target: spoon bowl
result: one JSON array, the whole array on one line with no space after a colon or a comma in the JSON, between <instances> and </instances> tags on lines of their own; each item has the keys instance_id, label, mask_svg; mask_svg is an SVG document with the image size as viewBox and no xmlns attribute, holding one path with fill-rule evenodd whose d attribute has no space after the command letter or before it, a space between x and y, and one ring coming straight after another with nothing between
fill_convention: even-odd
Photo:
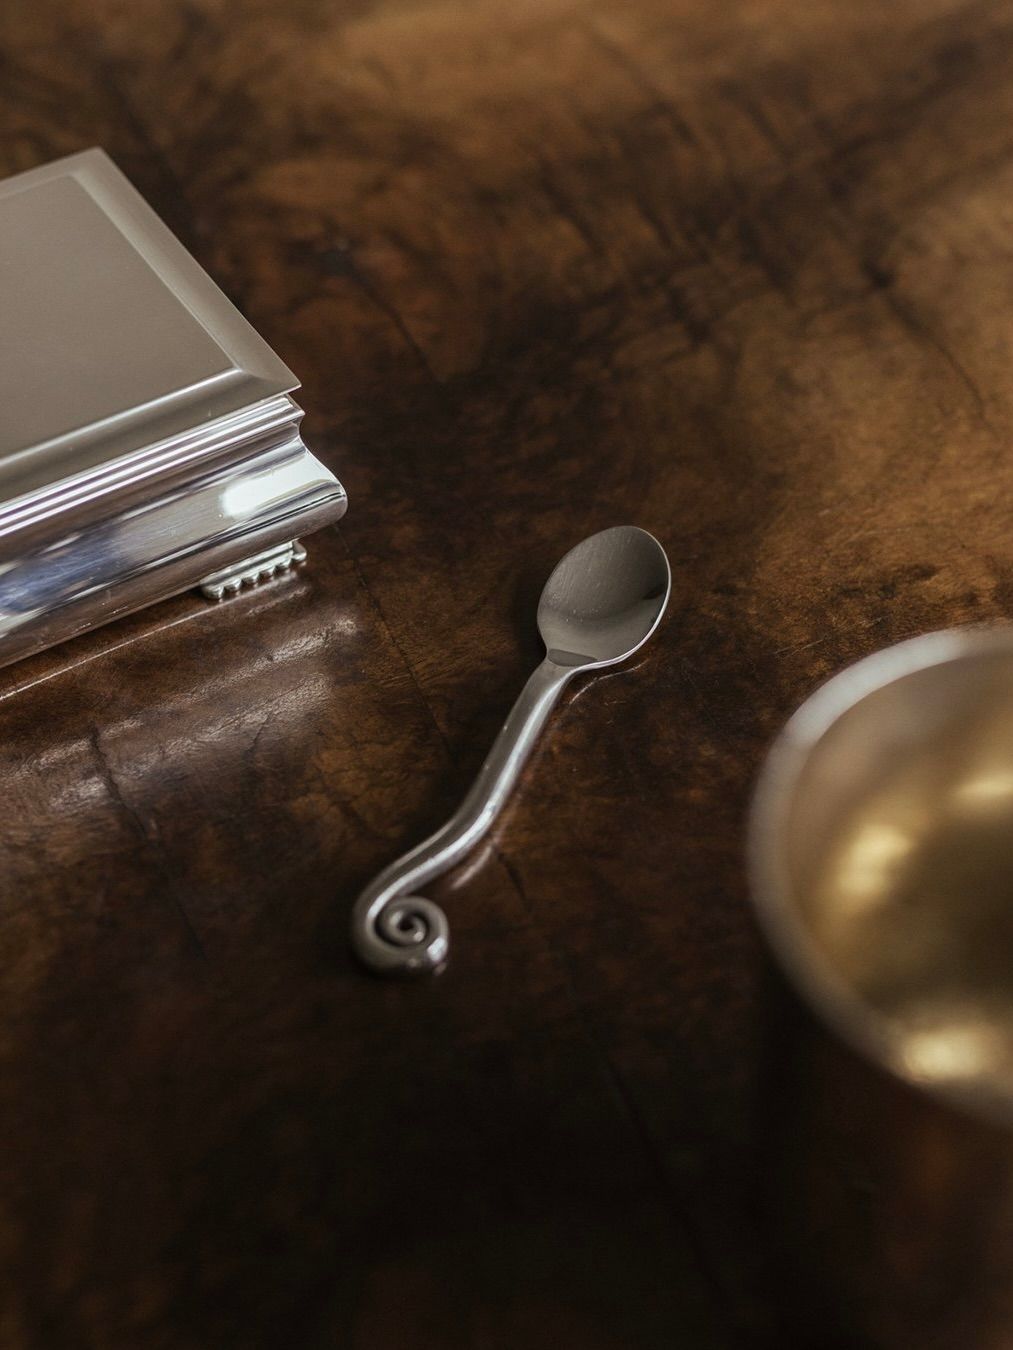
<instances>
[{"instance_id":1,"label":"spoon bowl","mask_svg":"<svg viewBox=\"0 0 1013 1350\"><path fill-rule=\"evenodd\" d=\"M592 669L619 663L632 655L651 637L665 610L671 587L671 571L665 551L653 536L636 526L618 526L599 532L573 547L556 566L543 589L536 618L549 660L558 665Z\"/></svg>"}]
</instances>

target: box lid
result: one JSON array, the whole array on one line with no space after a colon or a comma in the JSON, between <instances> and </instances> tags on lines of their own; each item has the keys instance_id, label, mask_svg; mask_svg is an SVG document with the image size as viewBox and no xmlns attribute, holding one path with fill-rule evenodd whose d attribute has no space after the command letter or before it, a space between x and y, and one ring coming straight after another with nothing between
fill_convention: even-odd
<instances>
[{"instance_id":1,"label":"box lid","mask_svg":"<svg viewBox=\"0 0 1013 1350\"><path fill-rule=\"evenodd\" d=\"M297 389L299 383L104 153L94 148L0 182L0 511L15 501L159 443L164 445L218 419Z\"/></svg>"}]
</instances>

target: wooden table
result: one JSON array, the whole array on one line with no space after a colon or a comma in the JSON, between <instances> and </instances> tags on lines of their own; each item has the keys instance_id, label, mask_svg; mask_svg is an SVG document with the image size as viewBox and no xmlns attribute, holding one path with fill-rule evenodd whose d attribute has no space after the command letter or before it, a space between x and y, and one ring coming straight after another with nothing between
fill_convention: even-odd
<instances>
[{"instance_id":1,"label":"wooden table","mask_svg":"<svg viewBox=\"0 0 1013 1350\"><path fill-rule=\"evenodd\" d=\"M1013 603L1008 467L1013 408L1013 14L1007 4L932 0L511 0L5 0L0 15L0 170L11 173L98 142L108 151L303 379L308 441L350 489L347 521L310 540L310 564L295 577L214 608L191 595L0 674L3 786L0 929L0 1348L456 1350L659 1350L778 1346L753 1189L763 999L742 867L743 810L766 743L788 711L833 670L908 633L1006 615ZM445 816L468 783L537 650L532 608L547 570L582 535L620 521L643 524L668 544L676 576L670 618L636 667L573 691L489 848L435 893L449 912L456 942L450 971L435 983L387 985L362 975L347 955L348 909L364 880Z\"/></svg>"}]
</instances>

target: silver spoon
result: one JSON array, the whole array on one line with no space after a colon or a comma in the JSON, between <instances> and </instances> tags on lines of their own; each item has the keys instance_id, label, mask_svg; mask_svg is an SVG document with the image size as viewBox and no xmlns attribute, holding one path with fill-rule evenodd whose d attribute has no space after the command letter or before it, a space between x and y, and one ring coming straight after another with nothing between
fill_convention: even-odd
<instances>
[{"instance_id":1,"label":"silver spoon","mask_svg":"<svg viewBox=\"0 0 1013 1350\"><path fill-rule=\"evenodd\" d=\"M414 891L457 864L486 834L501 809L562 690L573 676L615 665L631 656L647 641L659 623L670 595L671 577L666 553L655 538L637 527L625 526L605 530L580 542L557 564L542 592L536 617L547 655L527 681L472 786L456 813L442 828L382 872L360 895L353 910L352 939L357 956L374 971L388 975L419 975L441 970L447 961L450 941L446 917L440 908Z\"/></svg>"}]
</instances>

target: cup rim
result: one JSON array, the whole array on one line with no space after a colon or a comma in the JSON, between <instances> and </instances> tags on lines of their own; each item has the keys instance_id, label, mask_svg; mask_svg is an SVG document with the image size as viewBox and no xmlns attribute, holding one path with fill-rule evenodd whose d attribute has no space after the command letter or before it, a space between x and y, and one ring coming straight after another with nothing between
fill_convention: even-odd
<instances>
[{"instance_id":1,"label":"cup rim","mask_svg":"<svg viewBox=\"0 0 1013 1350\"><path fill-rule=\"evenodd\" d=\"M843 716L871 694L917 672L990 653L1013 653L1013 622L987 627L957 627L909 638L858 659L817 687L789 718L768 749L755 784L747 821L747 869L752 907L778 965L804 1001L846 1044L898 1081L968 1113L1008 1125L1013 1121L1013 1096L978 1099L954 1089L923 1080L904 1069L892 1047L885 1016L876 1013L830 965L791 905L793 887L776 841L783 836L785 814L793 802L803 768L820 740Z\"/></svg>"}]
</instances>

